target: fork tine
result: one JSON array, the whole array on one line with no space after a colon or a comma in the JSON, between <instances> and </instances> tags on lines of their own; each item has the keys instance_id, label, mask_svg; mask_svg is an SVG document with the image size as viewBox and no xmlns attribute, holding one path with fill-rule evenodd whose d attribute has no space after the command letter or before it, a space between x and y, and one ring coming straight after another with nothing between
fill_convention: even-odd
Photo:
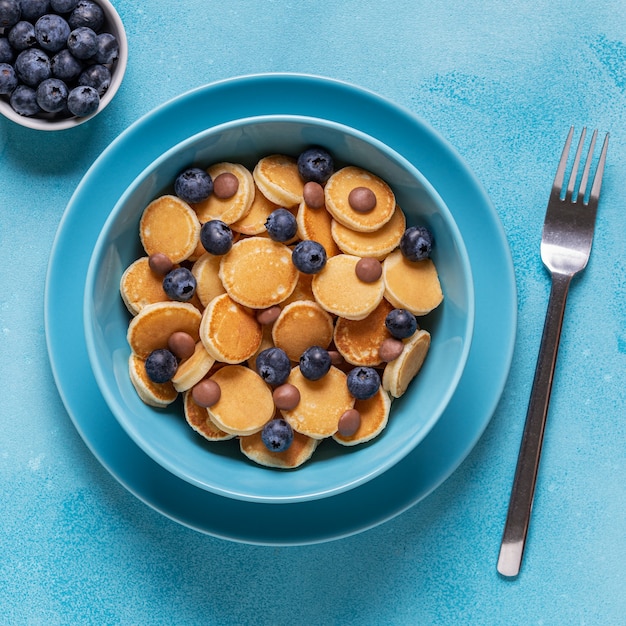
<instances>
[{"instance_id":1,"label":"fork tine","mask_svg":"<svg viewBox=\"0 0 626 626\"><path fill-rule=\"evenodd\" d=\"M566 194L566 198L574 202L575 202L578 194L574 192L576 180L586 133L586 127L583 127L578 144L572 169L569 180Z\"/></svg>"},{"instance_id":2,"label":"fork tine","mask_svg":"<svg viewBox=\"0 0 626 626\"><path fill-rule=\"evenodd\" d=\"M594 178L590 195L589 202L597 203L599 199L607 153L608 147L609 133L607 133L604 140L599 161Z\"/></svg>"},{"instance_id":3,"label":"fork tine","mask_svg":"<svg viewBox=\"0 0 626 626\"><path fill-rule=\"evenodd\" d=\"M589 147L585 164L579 188L579 192L584 201L585 196L587 187L591 164L593 157L597 135L597 128L593 132Z\"/></svg>"},{"instance_id":4,"label":"fork tine","mask_svg":"<svg viewBox=\"0 0 626 626\"><path fill-rule=\"evenodd\" d=\"M555 177L553 182L552 191L555 195L560 196L563 184L565 172L572 140L574 130L574 126L571 126L564 146Z\"/></svg>"}]
</instances>

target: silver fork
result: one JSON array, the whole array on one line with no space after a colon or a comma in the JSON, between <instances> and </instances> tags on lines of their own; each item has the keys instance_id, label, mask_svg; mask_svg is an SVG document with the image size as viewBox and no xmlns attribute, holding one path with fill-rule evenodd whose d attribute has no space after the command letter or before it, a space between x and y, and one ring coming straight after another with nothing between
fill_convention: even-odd
<instances>
[{"instance_id":1,"label":"silver fork","mask_svg":"<svg viewBox=\"0 0 626 626\"><path fill-rule=\"evenodd\" d=\"M568 134L550 194L541 241L541 259L551 275L551 289L529 404L510 499L497 566L498 572L507 577L517 576L521 567L530 519L549 403L568 291L572 277L586 267L591 250L595 221L607 152L609 134L605 136L591 189L587 197L587 188L598 130L593 131L579 185L577 187L577 177L587 129L582 130L567 187L563 186L574 130L572 126Z\"/></svg>"}]
</instances>

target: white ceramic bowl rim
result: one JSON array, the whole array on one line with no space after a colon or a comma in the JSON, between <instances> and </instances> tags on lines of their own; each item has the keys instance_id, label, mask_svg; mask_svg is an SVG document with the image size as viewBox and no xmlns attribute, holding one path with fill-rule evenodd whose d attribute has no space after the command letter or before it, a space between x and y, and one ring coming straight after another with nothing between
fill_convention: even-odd
<instances>
[{"instance_id":1,"label":"white ceramic bowl rim","mask_svg":"<svg viewBox=\"0 0 626 626\"><path fill-rule=\"evenodd\" d=\"M113 414L133 440L150 456L169 471L195 485L223 496L259 502L298 502L337 494L357 486L377 476L403 458L426 436L443 412L454 392L462 374L469 352L474 323L474 294L470 263L461 235L449 210L437 192L419 171L401 155L372 136L344 124L307 116L281 114L248 117L216 125L190 137L169 149L140 173L120 198L109 215L96 242L87 273L84 304L85 335L90 362L98 385ZM140 431L127 417L124 405L108 387L106 373L102 363L97 357L97 347L94 335L94 302L96 278L108 241L108 234L126 208L126 204L141 185L155 172L175 155L222 132L248 125L290 122L318 124L349 135L368 143L394 161L420 183L437 205L438 210L445 218L446 227L451 229L452 237L457 245L463 273L463 280L467 293L468 307L463 337L463 346L445 393L440 398L428 421L422 424L418 430L401 440L391 454L359 474L344 481L338 480L331 487L318 487L287 496L273 493L261 494L255 493L253 489L227 489L183 471L160 450L146 442ZM286 474L298 477L298 472L306 471L306 465ZM269 468L255 467L256 472L273 472ZM242 464L248 461L241 455ZM377 446L375 440L368 445ZM346 454L350 454L350 448L346 448Z\"/></svg>"},{"instance_id":2,"label":"white ceramic bowl rim","mask_svg":"<svg viewBox=\"0 0 626 626\"><path fill-rule=\"evenodd\" d=\"M119 44L119 53L111 78L111 82L107 90L102 96L99 107L95 112L88 116L57 119L50 119L24 116L17 113L6 100L0 98L0 113L8 119L22 126L36 130L53 131L65 130L79 126L102 112L113 99L122 83L128 62L128 42L124 26L121 19L114 6L107 0L96 0L101 6L105 14L105 26L103 30L114 30Z\"/></svg>"}]
</instances>

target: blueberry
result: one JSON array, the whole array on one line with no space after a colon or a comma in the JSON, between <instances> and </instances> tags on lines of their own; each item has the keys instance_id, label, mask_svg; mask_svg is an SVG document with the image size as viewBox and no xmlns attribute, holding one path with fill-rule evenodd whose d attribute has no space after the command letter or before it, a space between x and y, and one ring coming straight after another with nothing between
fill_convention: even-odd
<instances>
[{"instance_id":1,"label":"blueberry","mask_svg":"<svg viewBox=\"0 0 626 626\"><path fill-rule=\"evenodd\" d=\"M173 300L184 302L188 301L194 296L197 284L196 280L192 273L189 269L183 267L179 267L172 270L166 274L162 282L163 288L166 294Z\"/></svg>"},{"instance_id":2,"label":"blueberry","mask_svg":"<svg viewBox=\"0 0 626 626\"><path fill-rule=\"evenodd\" d=\"M418 261L426 259L430 256L433 242L432 236L430 232L427 228L419 226L413 226L406 229L400 241L400 248L403 255L410 261Z\"/></svg>"},{"instance_id":3,"label":"blueberry","mask_svg":"<svg viewBox=\"0 0 626 626\"><path fill-rule=\"evenodd\" d=\"M78 0L50 0L50 8L54 11L58 13L68 13L72 11L78 5Z\"/></svg>"},{"instance_id":4,"label":"blueberry","mask_svg":"<svg viewBox=\"0 0 626 626\"><path fill-rule=\"evenodd\" d=\"M97 50L94 59L98 64L110 64L119 57L119 43L115 35L108 33L102 33L97 36Z\"/></svg>"},{"instance_id":5,"label":"blueberry","mask_svg":"<svg viewBox=\"0 0 626 626\"><path fill-rule=\"evenodd\" d=\"M281 418L274 418L266 424L261 432L261 438L267 449L273 452L281 452L287 450L293 441L293 429L287 421Z\"/></svg>"},{"instance_id":6,"label":"blueberry","mask_svg":"<svg viewBox=\"0 0 626 626\"><path fill-rule=\"evenodd\" d=\"M165 383L172 379L176 372L178 367L178 363L176 358L173 353L166 349L157 349L150 353L145 362L145 368L147 376L152 382L159 383Z\"/></svg>"},{"instance_id":7,"label":"blueberry","mask_svg":"<svg viewBox=\"0 0 626 626\"><path fill-rule=\"evenodd\" d=\"M76 79L80 74L83 68L82 63L72 55L68 49L63 49L52 57L50 63L52 76L59 79L70 82Z\"/></svg>"},{"instance_id":8,"label":"blueberry","mask_svg":"<svg viewBox=\"0 0 626 626\"><path fill-rule=\"evenodd\" d=\"M30 48L19 53L15 62L15 68L19 78L24 84L35 87L43 81L51 76L51 69L50 60L44 52L36 48Z\"/></svg>"},{"instance_id":9,"label":"blueberry","mask_svg":"<svg viewBox=\"0 0 626 626\"><path fill-rule=\"evenodd\" d=\"M257 357L255 363L257 372L266 383L274 386L278 386L285 383L291 371L291 365L290 360L285 351L279 348L273 347L261 351Z\"/></svg>"},{"instance_id":10,"label":"blueberry","mask_svg":"<svg viewBox=\"0 0 626 626\"><path fill-rule=\"evenodd\" d=\"M304 351L299 361L300 371L305 378L313 381L318 380L329 372L331 365L331 358L328 351L318 346L311 346Z\"/></svg>"},{"instance_id":11,"label":"blueberry","mask_svg":"<svg viewBox=\"0 0 626 626\"><path fill-rule=\"evenodd\" d=\"M36 92L33 88L26 85L19 85L12 93L10 97L10 106L20 115L29 117L42 113L41 109L37 103L36 96Z\"/></svg>"},{"instance_id":12,"label":"blueberry","mask_svg":"<svg viewBox=\"0 0 626 626\"><path fill-rule=\"evenodd\" d=\"M323 184L329 179L334 170L334 165L332 156L324 149L318 146L314 146L307 149L298 156L297 163L299 174L306 181L312 181Z\"/></svg>"},{"instance_id":13,"label":"blueberry","mask_svg":"<svg viewBox=\"0 0 626 626\"><path fill-rule=\"evenodd\" d=\"M10 95L17 86L18 84L18 79L13 66L7 63L0 63L0 95Z\"/></svg>"},{"instance_id":14,"label":"blueberry","mask_svg":"<svg viewBox=\"0 0 626 626\"><path fill-rule=\"evenodd\" d=\"M417 321L414 315L406 309L394 309L387 314L384 324L394 338L401 339L407 338L414 334L417 329Z\"/></svg>"},{"instance_id":15,"label":"blueberry","mask_svg":"<svg viewBox=\"0 0 626 626\"><path fill-rule=\"evenodd\" d=\"M370 367L359 366L354 368L348 373L347 380L348 391L358 400L366 400L374 396L377 392L381 383L380 377L377 371Z\"/></svg>"},{"instance_id":16,"label":"blueberry","mask_svg":"<svg viewBox=\"0 0 626 626\"><path fill-rule=\"evenodd\" d=\"M98 4L90 0L79 0L75 7L72 11L68 19L71 28L74 29L83 26L88 27L97 32L99 32L104 22L104 12Z\"/></svg>"},{"instance_id":17,"label":"blueberry","mask_svg":"<svg viewBox=\"0 0 626 626\"><path fill-rule=\"evenodd\" d=\"M35 24L35 35L40 47L49 52L57 52L65 47L70 31L70 27L67 21L59 15L53 14L46 14L38 19Z\"/></svg>"},{"instance_id":18,"label":"blueberry","mask_svg":"<svg viewBox=\"0 0 626 626\"><path fill-rule=\"evenodd\" d=\"M196 167L190 167L179 173L175 180L174 185L175 194L180 198L186 202L193 203L198 203L204 200L210 196L213 190L213 182L211 176L203 169Z\"/></svg>"},{"instance_id":19,"label":"blueberry","mask_svg":"<svg viewBox=\"0 0 626 626\"><path fill-rule=\"evenodd\" d=\"M74 57L81 60L86 60L94 56L98 50L97 35L91 28L85 27L79 27L71 31L67 39L67 48Z\"/></svg>"},{"instance_id":20,"label":"blueberry","mask_svg":"<svg viewBox=\"0 0 626 626\"><path fill-rule=\"evenodd\" d=\"M20 21L12 27L8 34L8 40L14 51L20 52L35 45L37 42L35 35L35 30L33 24L27 21Z\"/></svg>"},{"instance_id":21,"label":"blueberry","mask_svg":"<svg viewBox=\"0 0 626 626\"><path fill-rule=\"evenodd\" d=\"M55 78L49 78L40 83L36 90L36 94L37 102L41 109L50 113L57 113L64 110L66 107L68 95L68 88L64 82Z\"/></svg>"},{"instance_id":22,"label":"blueberry","mask_svg":"<svg viewBox=\"0 0 626 626\"><path fill-rule=\"evenodd\" d=\"M81 73L78 79L78 84L82 86L90 86L97 90L99 95L102 97L110 85L111 79L111 72L107 67L101 64L96 64L88 67Z\"/></svg>"},{"instance_id":23,"label":"blueberry","mask_svg":"<svg viewBox=\"0 0 626 626\"><path fill-rule=\"evenodd\" d=\"M38 18L49 12L50 8L50 0L21 0L21 19L29 21L34 23Z\"/></svg>"},{"instance_id":24,"label":"blueberry","mask_svg":"<svg viewBox=\"0 0 626 626\"><path fill-rule=\"evenodd\" d=\"M293 238L297 232L297 224L295 216L291 212L284 208L278 208L269 215L265 223L266 229L271 239L281 242L286 242Z\"/></svg>"},{"instance_id":25,"label":"blueberry","mask_svg":"<svg viewBox=\"0 0 626 626\"><path fill-rule=\"evenodd\" d=\"M94 88L87 86L79 86L71 90L68 95L67 106L70 113L78 117L85 117L92 114L98 109L100 102L100 98L97 92Z\"/></svg>"},{"instance_id":26,"label":"blueberry","mask_svg":"<svg viewBox=\"0 0 626 626\"><path fill-rule=\"evenodd\" d=\"M9 28L15 25L20 20L21 14L21 9L19 0L0 0L0 28Z\"/></svg>"},{"instance_id":27,"label":"blueberry","mask_svg":"<svg viewBox=\"0 0 626 626\"><path fill-rule=\"evenodd\" d=\"M0 37L0 63L11 63L14 58L14 52L12 47L7 37Z\"/></svg>"},{"instance_id":28,"label":"blueberry","mask_svg":"<svg viewBox=\"0 0 626 626\"><path fill-rule=\"evenodd\" d=\"M317 242L312 240L303 240L296 245L292 254L292 261L298 270L306 274L314 274L319 272L325 266L327 258L326 252L323 246Z\"/></svg>"},{"instance_id":29,"label":"blueberry","mask_svg":"<svg viewBox=\"0 0 626 626\"><path fill-rule=\"evenodd\" d=\"M200 235L200 240L206 251L214 255L224 255L232 248L233 240L233 233L229 226L220 220L211 220L204 223L201 228Z\"/></svg>"}]
</instances>

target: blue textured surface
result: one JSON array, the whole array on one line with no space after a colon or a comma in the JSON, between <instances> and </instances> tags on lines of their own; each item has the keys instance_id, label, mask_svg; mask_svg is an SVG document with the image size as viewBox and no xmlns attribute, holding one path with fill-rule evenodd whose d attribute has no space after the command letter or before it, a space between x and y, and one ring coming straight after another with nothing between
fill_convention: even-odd
<instances>
[{"instance_id":1,"label":"blue textured surface","mask_svg":"<svg viewBox=\"0 0 626 626\"><path fill-rule=\"evenodd\" d=\"M626 613L626 399L626 214L624 210L626 73L626 10L621 0L594 3L539 0L535 2L393 2L232 2L220 6L195 0L180 2L120 0L115 4L127 28L131 55L125 81L115 101L97 119L64 134L39 134L0 120L0 378L2 382L0 456L0 623L13 624L387 624L623 624ZM519 324L514 361L504 395L485 434L464 464L428 498L392 521L357 536L313 547L277 548L240 545L196 533L154 512L119 485L90 453L70 422L51 377L43 328L43 293L48 259L57 226L72 193L92 162L120 132L155 106L191 88L230 76L269 71L307 72L350 81L380 93L420 115L452 143L484 184L504 225L515 263L519 301ZM574 282L570 295L527 553L521 576L513 582L497 577L495 566L547 298L548 281L537 251L548 190L569 124L596 126L612 135L592 258L585 273Z\"/></svg>"}]
</instances>

